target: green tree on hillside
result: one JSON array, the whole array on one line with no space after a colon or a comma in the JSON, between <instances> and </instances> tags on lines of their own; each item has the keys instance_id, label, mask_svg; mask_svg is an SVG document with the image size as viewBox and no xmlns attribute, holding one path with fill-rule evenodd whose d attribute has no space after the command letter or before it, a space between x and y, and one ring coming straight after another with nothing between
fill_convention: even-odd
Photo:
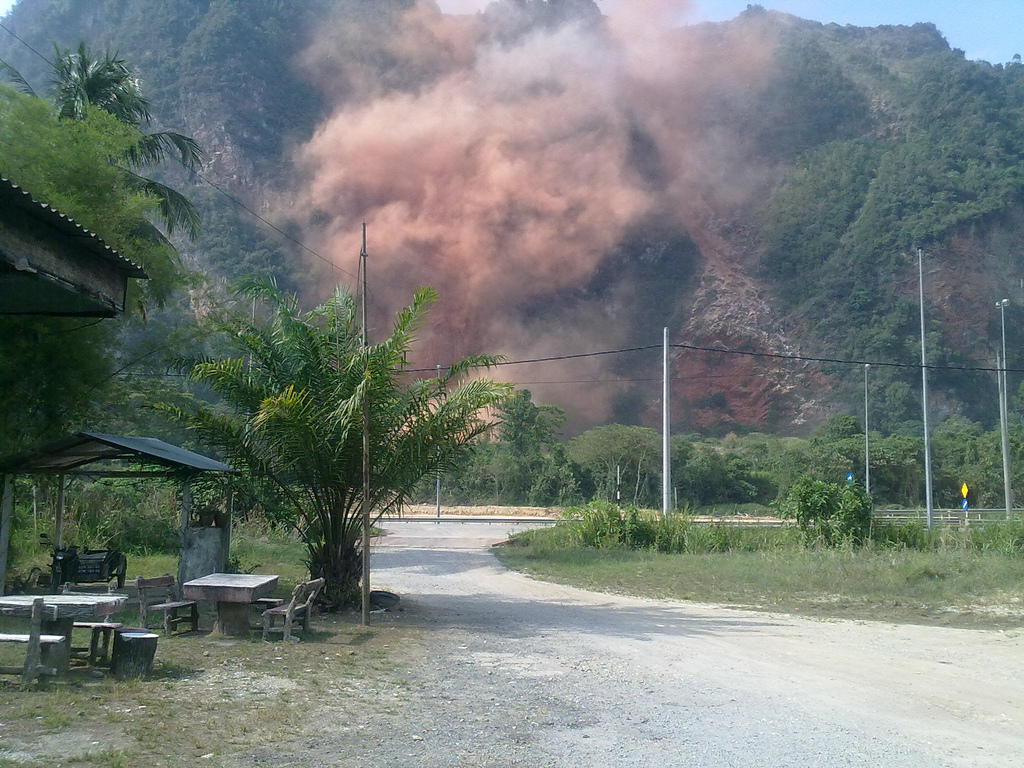
<instances>
[{"instance_id":1,"label":"green tree on hillside","mask_svg":"<svg viewBox=\"0 0 1024 768\"><path fill-rule=\"evenodd\" d=\"M141 84L131 67L116 54L106 52L100 57L93 56L82 41L74 53L56 48L51 84L53 100L61 119L79 121L86 118L91 107L113 115L120 122L137 130L136 140L124 149L119 158L127 167L122 169L125 184L135 190L152 196L158 201L160 214L169 233L183 226L193 238L198 233L199 217L194 205L179 192L155 180L139 175L132 170L160 164L170 157L174 157L190 170L196 170L203 162L203 152L194 139L172 131L143 132L152 119L149 102L143 95ZM0 71L5 71L10 79L29 95L36 96L35 92L18 71L0 61Z\"/></svg>"},{"instance_id":2,"label":"green tree on hillside","mask_svg":"<svg viewBox=\"0 0 1024 768\"><path fill-rule=\"evenodd\" d=\"M83 120L61 121L51 105L0 84L0 173L96 234L126 258L145 268L151 279L145 283L130 281L128 303L139 308L150 298L162 299L182 280L176 252L148 221L157 208L153 199L128 185L122 172L108 158L122 155L139 140L137 130L98 110L90 110ZM7 453L62 434L94 417L96 408L109 393L116 356L124 350L118 334L131 319L93 321L71 318L0 317L0 453Z\"/></svg>"}]
</instances>

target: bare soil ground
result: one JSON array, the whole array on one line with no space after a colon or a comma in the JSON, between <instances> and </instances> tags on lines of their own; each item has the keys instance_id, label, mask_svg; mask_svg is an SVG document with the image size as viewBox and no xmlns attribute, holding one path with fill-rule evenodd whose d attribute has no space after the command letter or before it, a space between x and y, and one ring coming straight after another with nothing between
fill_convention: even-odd
<instances>
[{"instance_id":1,"label":"bare soil ground","mask_svg":"<svg viewBox=\"0 0 1024 768\"><path fill-rule=\"evenodd\" d=\"M557 518L562 512L561 508L486 505L480 506L460 506L442 505L441 510L442 516L474 517L524 517ZM435 505L417 504L419 505L407 505L403 510L403 517L435 517L437 510Z\"/></svg>"}]
</instances>

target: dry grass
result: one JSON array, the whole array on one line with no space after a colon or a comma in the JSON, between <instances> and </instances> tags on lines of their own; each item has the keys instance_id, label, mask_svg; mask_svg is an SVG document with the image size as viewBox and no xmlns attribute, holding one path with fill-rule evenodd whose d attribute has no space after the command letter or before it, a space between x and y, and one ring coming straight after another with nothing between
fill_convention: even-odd
<instances>
[{"instance_id":1,"label":"dry grass","mask_svg":"<svg viewBox=\"0 0 1024 768\"><path fill-rule=\"evenodd\" d=\"M317 617L312 631L300 644L218 639L202 632L160 638L152 676L142 681L117 681L95 670L76 666L67 677L43 681L27 692L18 692L16 676L0 680L0 766L26 768L61 765L86 767L207 765L228 767L240 754L299 737L311 714L328 702L335 707L355 704L360 693L387 684L388 674L406 648L416 645L415 632L382 615L368 628L360 628L356 614Z\"/></svg>"},{"instance_id":2,"label":"dry grass","mask_svg":"<svg viewBox=\"0 0 1024 768\"><path fill-rule=\"evenodd\" d=\"M302 643L263 643L255 631L251 639L237 640L211 636L208 631L160 637L152 676L140 681L116 681L102 671L75 665L67 677L43 679L26 692L19 692L17 676L0 676L0 768L53 768L58 765L85 768L151 767L193 765L227 768L253 763L241 757L278 742L299 739L314 713L329 705L341 717L381 689L394 685L389 674L417 644L417 631L404 626L399 615L375 614L369 628L360 627L358 613L317 615ZM242 530L231 548L242 570L280 574L277 596L286 596L296 582L307 577L303 546L292 537L280 535L248 535ZM176 560L167 554L129 558L129 578L176 572ZM25 649L0 643L0 665L21 665ZM116 619L131 627L138 623L137 605L132 602ZM201 628L213 625L213 607L202 603ZM24 626L25 621L0 617L0 626ZM76 631L75 646L89 641L84 630Z\"/></svg>"}]
</instances>

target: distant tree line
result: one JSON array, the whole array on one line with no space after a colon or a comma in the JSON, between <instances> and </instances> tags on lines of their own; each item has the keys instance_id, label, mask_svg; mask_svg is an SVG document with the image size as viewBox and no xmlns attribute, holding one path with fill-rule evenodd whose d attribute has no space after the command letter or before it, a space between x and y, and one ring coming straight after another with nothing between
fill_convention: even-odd
<instances>
[{"instance_id":1,"label":"distant tree line","mask_svg":"<svg viewBox=\"0 0 1024 768\"><path fill-rule=\"evenodd\" d=\"M445 473L442 482L442 503L561 506L600 500L657 509L661 504L661 435L647 427L616 424L597 426L567 441L558 438L563 413L555 406L534 404L528 390L520 390L498 410L502 423L489 441L481 443L457 473ZM864 484L865 439L862 425L851 415L836 415L807 439L754 433L713 438L691 435L671 437L671 486L678 506L706 507L719 505L767 504L784 500L801 477L824 482ZM971 507L998 508L1004 504L999 431L988 431L961 416L952 416L934 428L931 440L934 498L937 507L954 508L961 504L960 487L967 483ZM924 505L923 437L871 432L868 440L871 494L877 506L916 507ZM1010 428L1012 482L1014 489L1024 489L1024 424L1014 423ZM418 501L433 501L433 481L416 493Z\"/></svg>"}]
</instances>

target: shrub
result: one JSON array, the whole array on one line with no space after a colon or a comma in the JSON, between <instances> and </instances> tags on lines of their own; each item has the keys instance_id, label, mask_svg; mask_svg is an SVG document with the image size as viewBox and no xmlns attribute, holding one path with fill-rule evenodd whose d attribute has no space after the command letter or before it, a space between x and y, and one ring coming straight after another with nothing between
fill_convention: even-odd
<instances>
[{"instance_id":1,"label":"shrub","mask_svg":"<svg viewBox=\"0 0 1024 768\"><path fill-rule=\"evenodd\" d=\"M1014 519L1000 522L991 522L979 528L973 528L970 532L970 542L972 547L984 551L996 552L1007 556L1020 557L1024 556L1024 518L1019 517Z\"/></svg>"},{"instance_id":2,"label":"shrub","mask_svg":"<svg viewBox=\"0 0 1024 768\"><path fill-rule=\"evenodd\" d=\"M571 538L576 545L587 547L605 547L648 548L655 542L656 532L653 522L633 506L622 510L609 502L595 501L583 507L568 508L563 514L571 530Z\"/></svg>"},{"instance_id":3,"label":"shrub","mask_svg":"<svg viewBox=\"0 0 1024 768\"><path fill-rule=\"evenodd\" d=\"M90 484L69 495L69 511L65 525L65 541L75 543L82 547L102 548L113 547L131 554L168 553L177 551L179 544L179 503L176 490L171 484L148 481L118 479Z\"/></svg>"},{"instance_id":4,"label":"shrub","mask_svg":"<svg viewBox=\"0 0 1024 768\"><path fill-rule=\"evenodd\" d=\"M796 520L808 543L816 543L830 547L849 542L861 544L867 540L870 532L872 503L871 498L862 488L850 483L841 486L803 476L795 482L783 507L783 512Z\"/></svg>"},{"instance_id":5,"label":"shrub","mask_svg":"<svg viewBox=\"0 0 1024 768\"><path fill-rule=\"evenodd\" d=\"M569 546L603 548L648 549L668 554L679 553L702 554L727 551L733 549L758 549L768 545L764 531L754 531L712 523L695 523L687 509L664 517L653 511L628 507L620 509L607 502L595 501L584 507L566 509L563 519L551 530L529 536L516 536L516 543L527 545ZM777 532L773 531L773 537L777 539Z\"/></svg>"}]
</instances>

